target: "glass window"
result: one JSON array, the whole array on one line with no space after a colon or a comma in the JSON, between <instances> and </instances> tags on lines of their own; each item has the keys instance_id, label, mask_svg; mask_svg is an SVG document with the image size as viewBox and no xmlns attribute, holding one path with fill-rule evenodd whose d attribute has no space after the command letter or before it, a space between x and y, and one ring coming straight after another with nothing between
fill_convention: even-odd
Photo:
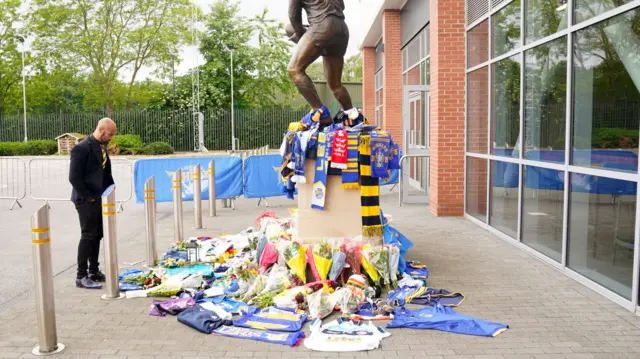
<instances>
[{"instance_id":1,"label":"glass window","mask_svg":"<svg viewBox=\"0 0 640 359\"><path fill-rule=\"evenodd\" d=\"M520 26L521 22L520 9L520 0L515 0L492 16L493 35L492 48L492 53L493 57L496 57L520 47L521 30Z\"/></svg>"},{"instance_id":2,"label":"glass window","mask_svg":"<svg viewBox=\"0 0 640 359\"><path fill-rule=\"evenodd\" d=\"M638 163L638 139L640 123L640 10L634 10L574 33L574 37L573 90L572 161L575 165L587 167L597 167L617 171L636 172Z\"/></svg>"},{"instance_id":3,"label":"glass window","mask_svg":"<svg viewBox=\"0 0 640 359\"><path fill-rule=\"evenodd\" d=\"M571 177L570 216L567 265L572 269L599 284L626 298L631 299L634 238L635 232L636 183L602 177L598 177L573 173Z\"/></svg>"},{"instance_id":4,"label":"glass window","mask_svg":"<svg viewBox=\"0 0 640 359\"><path fill-rule=\"evenodd\" d=\"M406 73L405 72L404 78L405 78L403 82L405 85L420 85L421 83L421 72L420 65L419 65L415 67L414 67Z\"/></svg>"},{"instance_id":5,"label":"glass window","mask_svg":"<svg viewBox=\"0 0 640 359\"><path fill-rule=\"evenodd\" d=\"M468 68L476 66L487 61L488 61L488 49L489 43L488 39L489 35L489 29L488 20L485 20L467 32L467 64Z\"/></svg>"},{"instance_id":6,"label":"glass window","mask_svg":"<svg viewBox=\"0 0 640 359\"><path fill-rule=\"evenodd\" d=\"M467 96L467 151L475 153L487 154L488 150L488 102L489 98L488 75L488 67L484 67L467 74L467 83L468 87Z\"/></svg>"},{"instance_id":7,"label":"glass window","mask_svg":"<svg viewBox=\"0 0 640 359\"><path fill-rule=\"evenodd\" d=\"M491 161L491 199L489 224L493 227L508 235L513 238L517 238L518 206L518 190L519 182L518 165L510 163L498 161Z\"/></svg>"},{"instance_id":8,"label":"glass window","mask_svg":"<svg viewBox=\"0 0 640 359\"><path fill-rule=\"evenodd\" d=\"M484 223L486 223L487 198L487 160L473 157L467 157L466 178L466 213L478 219Z\"/></svg>"},{"instance_id":9,"label":"glass window","mask_svg":"<svg viewBox=\"0 0 640 359\"><path fill-rule=\"evenodd\" d=\"M574 0L574 23L578 23L589 19L598 15L614 9L625 4L632 2L634 0L600 0L596 1L592 0Z\"/></svg>"},{"instance_id":10,"label":"glass window","mask_svg":"<svg viewBox=\"0 0 640 359\"><path fill-rule=\"evenodd\" d=\"M519 157L519 153L517 149L519 145L520 115L519 111L520 107L520 56L517 55L492 64L492 114L492 148L491 153L500 156L515 157Z\"/></svg>"},{"instance_id":11,"label":"glass window","mask_svg":"<svg viewBox=\"0 0 640 359\"><path fill-rule=\"evenodd\" d=\"M420 44L419 37L415 37L406 47L407 51L405 52L407 60L407 68L410 68L415 65L419 63L421 59L420 54Z\"/></svg>"},{"instance_id":12,"label":"glass window","mask_svg":"<svg viewBox=\"0 0 640 359\"><path fill-rule=\"evenodd\" d=\"M536 47L525 52L524 122L525 130L524 136L525 142L524 157L533 160L564 163L565 157L566 100L567 42L566 36Z\"/></svg>"},{"instance_id":13,"label":"glass window","mask_svg":"<svg viewBox=\"0 0 640 359\"><path fill-rule=\"evenodd\" d=\"M525 42L530 43L550 35L567 28L568 19L567 0L525 0Z\"/></svg>"},{"instance_id":14,"label":"glass window","mask_svg":"<svg viewBox=\"0 0 640 359\"><path fill-rule=\"evenodd\" d=\"M524 190L522 220L522 242L534 249L558 262L562 261L563 215L564 193L564 172L538 167L524 166Z\"/></svg>"},{"instance_id":15,"label":"glass window","mask_svg":"<svg viewBox=\"0 0 640 359\"><path fill-rule=\"evenodd\" d=\"M428 24L427 27L425 29L425 40L426 52L426 56L430 55L430 27Z\"/></svg>"}]
</instances>

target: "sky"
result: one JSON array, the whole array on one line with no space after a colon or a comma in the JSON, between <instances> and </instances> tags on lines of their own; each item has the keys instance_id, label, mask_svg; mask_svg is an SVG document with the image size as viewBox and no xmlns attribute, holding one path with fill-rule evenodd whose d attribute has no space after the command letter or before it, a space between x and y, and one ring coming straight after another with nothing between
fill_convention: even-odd
<instances>
[{"instance_id":1,"label":"sky","mask_svg":"<svg viewBox=\"0 0 640 359\"><path fill-rule=\"evenodd\" d=\"M345 4L345 15L350 33L350 37L349 46L347 52L347 57L358 53L360 44L366 34L367 27L375 13L381 0L344 0ZM240 0L241 14L246 17L252 17L261 13L265 8L269 11L268 16L284 23L288 23L288 0ZM201 64L205 61L195 47L186 47L181 50L181 63L176 66L176 73L180 75L185 74L188 70L196 65L196 60ZM210 6L216 0L192 0L199 6L200 6L205 14L209 13ZM137 79L141 80L151 75L151 69L145 68Z\"/></svg>"}]
</instances>

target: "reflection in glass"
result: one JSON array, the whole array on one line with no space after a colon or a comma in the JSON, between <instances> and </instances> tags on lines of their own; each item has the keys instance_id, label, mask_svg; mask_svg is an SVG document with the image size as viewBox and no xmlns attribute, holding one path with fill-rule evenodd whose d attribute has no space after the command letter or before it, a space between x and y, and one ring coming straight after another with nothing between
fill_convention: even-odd
<instances>
[{"instance_id":1,"label":"reflection in glass","mask_svg":"<svg viewBox=\"0 0 640 359\"><path fill-rule=\"evenodd\" d=\"M538 167L524 166L524 190L522 220L522 242L534 249L558 262L561 262L562 254L564 186L564 172Z\"/></svg>"},{"instance_id":2,"label":"reflection in glass","mask_svg":"<svg viewBox=\"0 0 640 359\"><path fill-rule=\"evenodd\" d=\"M467 151L476 153L487 154L488 148L488 90L488 68L487 66L467 74L467 83L468 87L467 94Z\"/></svg>"},{"instance_id":3,"label":"reflection in glass","mask_svg":"<svg viewBox=\"0 0 640 359\"><path fill-rule=\"evenodd\" d=\"M638 134L640 126L640 11L633 10L574 33L574 92L572 137L573 145L572 160L575 165L589 167L599 167L616 171L636 172L638 163Z\"/></svg>"},{"instance_id":4,"label":"reflection in glass","mask_svg":"<svg viewBox=\"0 0 640 359\"><path fill-rule=\"evenodd\" d=\"M421 83L421 72L420 65L417 65L419 66L414 67L406 73L404 75L404 81L403 81L405 85L420 85Z\"/></svg>"},{"instance_id":5,"label":"reflection in glass","mask_svg":"<svg viewBox=\"0 0 640 359\"><path fill-rule=\"evenodd\" d=\"M585 20L587 20L598 15L614 9L625 4L634 1L632 0L596 0L598 1L590 0L574 0L573 9L574 7L574 23L577 24Z\"/></svg>"},{"instance_id":6,"label":"reflection in glass","mask_svg":"<svg viewBox=\"0 0 640 359\"><path fill-rule=\"evenodd\" d=\"M562 30L567 28L568 16L568 11L567 0L525 0L525 43L531 43Z\"/></svg>"},{"instance_id":7,"label":"reflection in glass","mask_svg":"<svg viewBox=\"0 0 640 359\"><path fill-rule=\"evenodd\" d=\"M488 61L488 47L489 43L488 39L489 35L488 20L485 20L467 32L467 55L468 59L466 67L471 68L484 62Z\"/></svg>"},{"instance_id":8,"label":"reflection in glass","mask_svg":"<svg viewBox=\"0 0 640 359\"><path fill-rule=\"evenodd\" d=\"M597 283L626 298L631 299L634 238L635 233L636 183L608 178L579 174L571 174L570 215L567 265L572 269Z\"/></svg>"},{"instance_id":9,"label":"reflection in glass","mask_svg":"<svg viewBox=\"0 0 640 359\"><path fill-rule=\"evenodd\" d=\"M476 218L486 224L487 196L487 160L468 156L467 158L466 177L466 213Z\"/></svg>"},{"instance_id":10,"label":"reflection in glass","mask_svg":"<svg viewBox=\"0 0 640 359\"><path fill-rule=\"evenodd\" d=\"M520 127L520 60L519 56L514 56L492 64L492 70L493 79L491 89L492 87L492 154L510 157L519 157L517 149L520 140L519 135Z\"/></svg>"},{"instance_id":11,"label":"reflection in glass","mask_svg":"<svg viewBox=\"0 0 640 359\"><path fill-rule=\"evenodd\" d=\"M513 238L517 238L518 206L518 188L519 184L518 171L518 165L510 163L498 161L491 161L491 195L489 224L493 227L508 235Z\"/></svg>"},{"instance_id":12,"label":"reflection in glass","mask_svg":"<svg viewBox=\"0 0 640 359\"><path fill-rule=\"evenodd\" d=\"M493 35L492 48L492 53L493 57L496 57L520 47L521 29L521 21L520 0L515 0L492 16Z\"/></svg>"},{"instance_id":13,"label":"reflection in glass","mask_svg":"<svg viewBox=\"0 0 640 359\"><path fill-rule=\"evenodd\" d=\"M525 52L525 65L524 74L525 78L524 91L524 131L525 147L524 158L535 160L564 163L565 157L566 100L567 42L566 36L536 47Z\"/></svg>"}]
</instances>

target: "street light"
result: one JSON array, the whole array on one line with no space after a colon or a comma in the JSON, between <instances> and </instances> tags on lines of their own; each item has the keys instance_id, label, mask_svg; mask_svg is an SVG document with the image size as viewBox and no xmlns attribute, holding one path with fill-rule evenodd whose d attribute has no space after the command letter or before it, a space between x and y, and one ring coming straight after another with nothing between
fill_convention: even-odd
<instances>
[{"instance_id":1,"label":"street light","mask_svg":"<svg viewBox=\"0 0 640 359\"><path fill-rule=\"evenodd\" d=\"M234 48L231 44L226 46L229 50L231 55L231 72L230 70L231 76L231 124L232 146L232 152L235 153L236 147L234 116L234 75L233 58Z\"/></svg>"},{"instance_id":2,"label":"street light","mask_svg":"<svg viewBox=\"0 0 640 359\"><path fill-rule=\"evenodd\" d=\"M26 96L25 73L25 68L24 70L25 62L25 39L23 36L17 35L16 38L21 44L22 64L22 76L23 98L23 108L24 130L24 142L28 142L27 131L26 107Z\"/></svg>"}]
</instances>

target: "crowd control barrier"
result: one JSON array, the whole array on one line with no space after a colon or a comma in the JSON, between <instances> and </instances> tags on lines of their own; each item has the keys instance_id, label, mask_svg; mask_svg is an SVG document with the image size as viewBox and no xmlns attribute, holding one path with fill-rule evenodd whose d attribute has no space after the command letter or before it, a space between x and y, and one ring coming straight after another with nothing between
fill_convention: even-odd
<instances>
[{"instance_id":1,"label":"crowd control barrier","mask_svg":"<svg viewBox=\"0 0 640 359\"><path fill-rule=\"evenodd\" d=\"M242 160L236 156L214 156L210 157L196 157L138 160L134 167L134 178L136 199L136 203L144 203L144 182L153 175L155 179L156 202L171 202L173 198L172 193L172 177L176 170L182 171L182 201L193 201L193 192L194 188L193 177L195 164L200 164L202 168L207 168L211 160L215 161L215 173L216 195L217 199L228 199L238 197L243 194L242 167ZM202 200L209 200L209 181L208 177L201 176L201 182Z\"/></svg>"},{"instance_id":2,"label":"crowd control barrier","mask_svg":"<svg viewBox=\"0 0 640 359\"><path fill-rule=\"evenodd\" d=\"M16 204L21 208L22 206L19 201L26 197L26 179L27 175L25 163L18 158L2 157L4 158L0 158L0 199L8 199L13 201L9 209L13 209Z\"/></svg>"}]
</instances>

